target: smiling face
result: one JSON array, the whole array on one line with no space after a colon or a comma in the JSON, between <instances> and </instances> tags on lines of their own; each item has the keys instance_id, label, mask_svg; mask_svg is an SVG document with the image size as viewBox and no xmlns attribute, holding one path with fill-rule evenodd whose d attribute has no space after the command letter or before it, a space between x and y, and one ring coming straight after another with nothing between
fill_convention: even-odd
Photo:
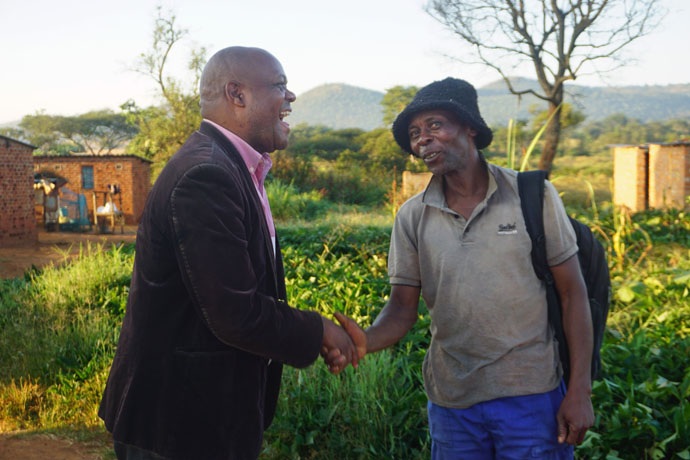
<instances>
[{"instance_id":1,"label":"smiling face","mask_svg":"<svg viewBox=\"0 0 690 460\"><path fill-rule=\"evenodd\" d=\"M408 131L410 142L410 146L415 155L423 160L431 172L436 175L443 175L461 170L468 166L478 155L474 142L475 130L467 125L460 123L452 112L445 110L428 110L416 113L408 125Z\"/></svg>"},{"instance_id":2,"label":"smiling face","mask_svg":"<svg viewBox=\"0 0 690 460\"><path fill-rule=\"evenodd\" d=\"M256 150L261 153L269 153L275 150L284 149L287 145L290 128L288 123L282 120L291 112L290 103L296 99L296 95L287 89L287 79L280 63L273 56L266 52L257 52L250 61L244 85L244 93L246 108L245 118L246 128L245 140Z\"/></svg>"}]
</instances>

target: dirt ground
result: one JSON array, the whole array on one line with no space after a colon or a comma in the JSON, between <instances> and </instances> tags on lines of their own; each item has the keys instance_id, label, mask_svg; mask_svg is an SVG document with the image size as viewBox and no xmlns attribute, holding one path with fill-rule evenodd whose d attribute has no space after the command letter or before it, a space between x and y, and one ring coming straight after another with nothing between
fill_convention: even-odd
<instances>
[{"instance_id":1,"label":"dirt ground","mask_svg":"<svg viewBox=\"0 0 690 460\"><path fill-rule=\"evenodd\" d=\"M50 264L60 264L65 262L66 258L73 257L79 253L80 244L92 243L115 244L122 242L134 243L136 235L136 226L126 226L123 234L118 231L112 234L53 232L39 231L38 241L12 245L12 247L0 247L0 279L8 279L20 277L33 266L40 268ZM104 446L96 446L92 444L83 444L50 435L20 436L5 433L0 435L0 460L100 460Z\"/></svg>"},{"instance_id":2,"label":"dirt ground","mask_svg":"<svg viewBox=\"0 0 690 460\"><path fill-rule=\"evenodd\" d=\"M65 253L70 257L79 253L80 244L84 245L89 241L93 243L116 244L121 242L134 243L136 235L136 226L125 226L123 234L118 229L114 233L104 234L93 232L78 233L74 232L47 232L43 229L39 230L37 241L11 245L7 247L0 247L0 279L9 279L22 276L26 270L34 266L41 268L51 263L60 264L65 261Z\"/></svg>"},{"instance_id":3,"label":"dirt ground","mask_svg":"<svg viewBox=\"0 0 690 460\"><path fill-rule=\"evenodd\" d=\"M0 460L101 460L102 447L98 446L75 443L68 440L50 435L39 435L27 437L21 437L5 435L0 435Z\"/></svg>"}]
</instances>

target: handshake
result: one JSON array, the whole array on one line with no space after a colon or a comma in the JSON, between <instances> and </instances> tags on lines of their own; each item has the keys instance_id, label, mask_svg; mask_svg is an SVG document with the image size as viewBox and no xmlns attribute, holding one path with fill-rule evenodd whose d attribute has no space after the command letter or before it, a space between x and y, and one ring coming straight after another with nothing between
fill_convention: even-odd
<instances>
[{"instance_id":1,"label":"handshake","mask_svg":"<svg viewBox=\"0 0 690 460\"><path fill-rule=\"evenodd\" d=\"M338 374L350 364L357 369L359 360L364 357L367 351L367 337L365 332L355 321L336 311L335 316L341 326L339 326L332 321L322 316L322 320L324 328L321 354L330 372L334 374Z\"/></svg>"}]
</instances>

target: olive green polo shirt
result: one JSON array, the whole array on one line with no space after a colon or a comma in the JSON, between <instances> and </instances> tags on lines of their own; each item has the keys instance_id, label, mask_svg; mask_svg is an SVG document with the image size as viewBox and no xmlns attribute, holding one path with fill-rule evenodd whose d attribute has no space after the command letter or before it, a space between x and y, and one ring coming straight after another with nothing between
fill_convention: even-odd
<instances>
[{"instance_id":1,"label":"olive green polo shirt","mask_svg":"<svg viewBox=\"0 0 690 460\"><path fill-rule=\"evenodd\" d=\"M467 220L449 208L444 197L442 177L434 176L426 190L404 203L397 214L392 234L388 265L390 283L421 287L423 297L430 311L432 340L424 361L423 370L426 393L432 402L445 407L462 408L495 398L547 392L555 388L561 379L557 347L547 320L547 303L544 285L535 275L531 260L531 243L521 211L515 171L489 164L489 187L485 198ZM544 203L544 223L548 265L558 265L577 253L576 238L562 203L553 185L547 182Z\"/></svg>"}]
</instances>

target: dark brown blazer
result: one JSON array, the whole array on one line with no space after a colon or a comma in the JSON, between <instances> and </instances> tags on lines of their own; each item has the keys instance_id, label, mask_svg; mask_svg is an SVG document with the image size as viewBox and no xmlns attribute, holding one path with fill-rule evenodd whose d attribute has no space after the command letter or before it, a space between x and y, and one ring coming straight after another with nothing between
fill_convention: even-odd
<instances>
[{"instance_id":1,"label":"dark brown blazer","mask_svg":"<svg viewBox=\"0 0 690 460\"><path fill-rule=\"evenodd\" d=\"M137 233L135 259L128 302L117 349L99 411L114 439L175 459L257 459L264 434L275 412L283 363L304 368L319 356L323 331L319 314L291 308L286 302L283 266L278 243L275 257L261 205L247 168L232 143L210 124L204 123L169 161L152 187Z\"/></svg>"}]
</instances>

